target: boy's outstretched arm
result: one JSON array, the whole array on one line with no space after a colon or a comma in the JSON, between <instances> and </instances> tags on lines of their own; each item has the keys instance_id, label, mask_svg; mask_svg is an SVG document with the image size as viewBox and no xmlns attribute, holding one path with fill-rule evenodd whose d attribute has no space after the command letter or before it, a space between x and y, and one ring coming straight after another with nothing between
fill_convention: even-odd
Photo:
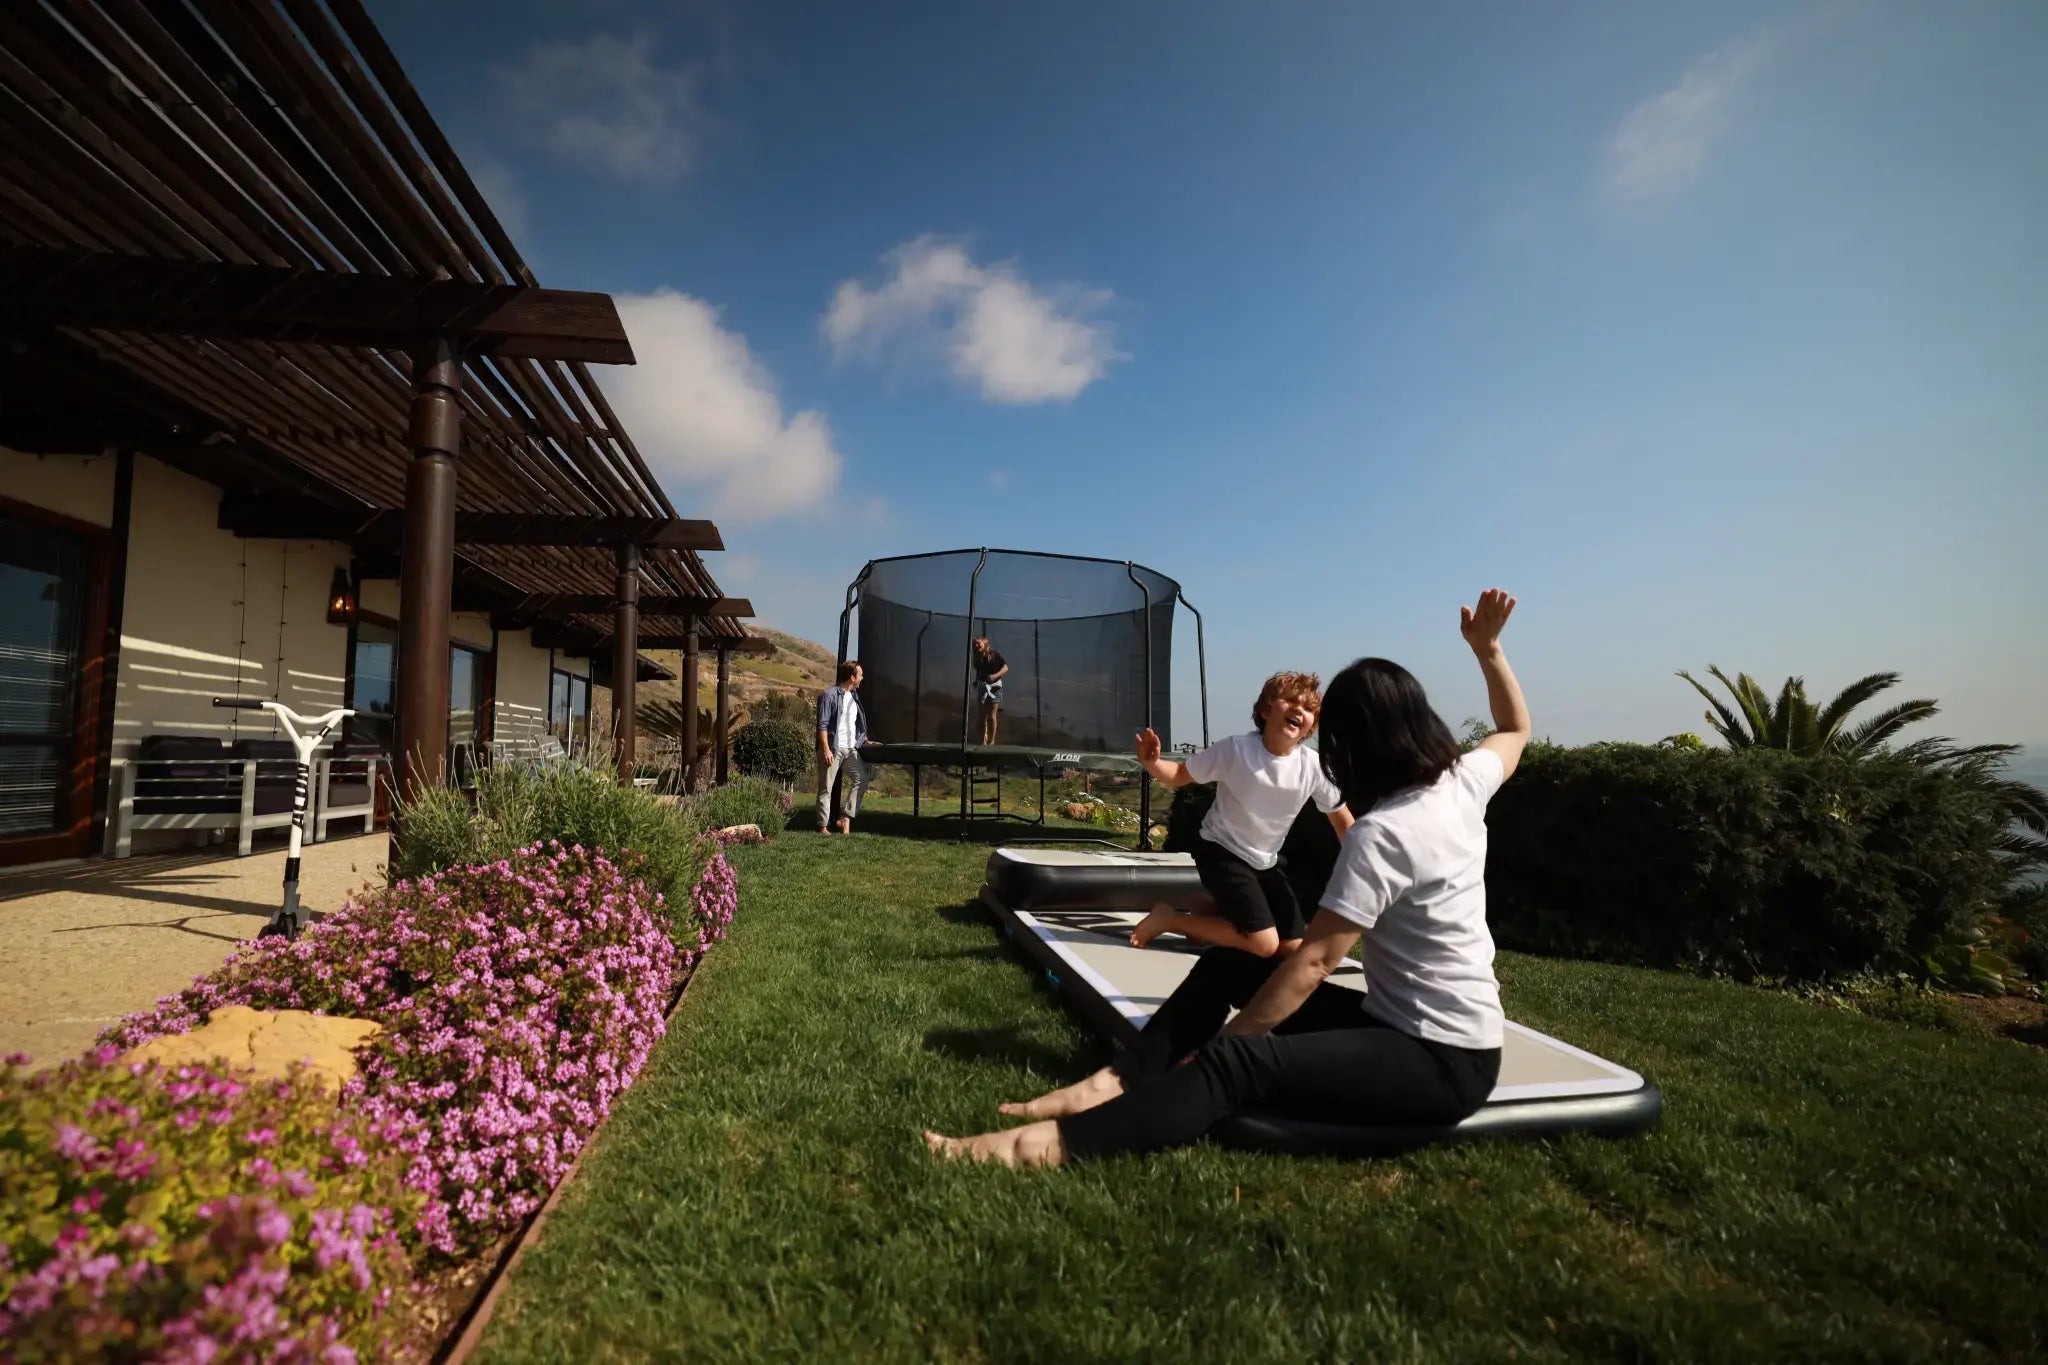
<instances>
[{"instance_id":1,"label":"boy's outstretched arm","mask_svg":"<svg viewBox=\"0 0 2048 1365\"><path fill-rule=\"evenodd\" d=\"M1166 786L1176 788L1190 784L1193 780L1188 773L1184 763L1163 759L1160 739L1149 726L1135 738L1135 750L1139 763L1156 781Z\"/></svg>"},{"instance_id":2,"label":"boy's outstretched arm","mask_svg":"<svg viewBox=\"0 0 2048 1365\"><path fill-rule=\"evenodd\" d=\"M1355 822L1348 806L1340 805L1336 810L1328 812L1327 815L1340 841Z\"/></svg>"}]
</instances>

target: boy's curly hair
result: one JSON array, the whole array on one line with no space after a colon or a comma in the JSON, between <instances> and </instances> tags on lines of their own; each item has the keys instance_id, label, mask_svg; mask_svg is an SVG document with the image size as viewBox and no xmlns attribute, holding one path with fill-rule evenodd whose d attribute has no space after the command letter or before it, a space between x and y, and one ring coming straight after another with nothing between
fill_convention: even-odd
<instances>
[{"instance_id":1,"label":"boy's curly hair","mask_svg":"<svg viewBox=\"0 0 2048 1365\"><path fill-rule=\"evenodd\" d=\"M1252 710L1253 727L1262 734L1266 716L1274 703L1284 700L1296 702L1313 715L1308 733L1315 731L1314 716L1320 713L1322 703L1319 674L1282 671L1267 679Z\"/></svg>"}]
</instances>

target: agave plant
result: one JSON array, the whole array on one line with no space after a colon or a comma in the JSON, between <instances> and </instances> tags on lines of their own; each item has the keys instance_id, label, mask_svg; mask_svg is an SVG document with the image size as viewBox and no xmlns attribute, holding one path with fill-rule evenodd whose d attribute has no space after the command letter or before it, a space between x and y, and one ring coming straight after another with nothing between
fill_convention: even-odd
<instances>
[{"instance_id":1,"label":"agave plant","mask_svg":"<svg viewBox=\"0 0 2048 1365\"><path fill-rule=\"evenodd\" d=\"M1705 719L1731 748L1769 747L1809 757L1828 755L1863 757L1887 752L1890 741L1903 728L1936 715L1940 707L1931 698L1901 702L1852 727L1848 724L1852 712L1900 680L1896 672L1873 673L1852 684L1821 708L1806 696L1803 678L1789 677L1774 700L1749 674L1741 673L1732 681L1715 665L1707 671L1727 689L1734 701L1733 708L1685 670L1678 671L1711 705Z\"/></svg>"}]
</instances>

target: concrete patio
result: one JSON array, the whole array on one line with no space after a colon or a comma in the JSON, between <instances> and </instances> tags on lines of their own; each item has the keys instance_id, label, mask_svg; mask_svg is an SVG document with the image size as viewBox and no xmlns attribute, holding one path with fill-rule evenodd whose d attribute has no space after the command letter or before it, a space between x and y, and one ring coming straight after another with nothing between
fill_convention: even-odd
<instances>
[{"instance_id":1,"label":"concrete patio","mask_svg":"<svg viewBox=\"0 0 2048 1365\"><path fill-rule=\"evenodd\" d=\"M0 1053L28 1052L38 1067L56 1064L89 1048L100 1031L126 1014L142 1010L216 966L241 942L255 936L279 904L285 852L279 848L240 858L211 851L118 862L96 860L54 869L0 875ZM382 881L387 839L382 833L314 844L303 851L301 903L315 912L336 909L350 892Z\"/></svg>"}]
</instances>

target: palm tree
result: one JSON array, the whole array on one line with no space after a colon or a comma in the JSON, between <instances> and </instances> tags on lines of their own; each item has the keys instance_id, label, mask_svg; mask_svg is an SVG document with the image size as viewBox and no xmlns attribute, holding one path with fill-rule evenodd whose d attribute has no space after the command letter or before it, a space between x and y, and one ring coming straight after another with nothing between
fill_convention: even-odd
<instances>
[{"instance_id":1,"label":"palm tree","mask_svg":"<svg viewBox=\"0 0 2048 1365\"><path fill-rule=\"evenodd\" d=\"M1749 674L1741 673L1732 681L1715 665L1707 671L1727 689L1735 703L1734 710L1684 669L1677 674L1698 690L1711 706L1705 717L1730 748L1774 748L1809 757L1825 755L1864 757L1886 752L1891 739L1903 728L1938 714L1938 703L1928 698L1899 703L1851 728L1847 723L1853 711L1900 681L1898 672L1876 672L1854 682L1821 708L1806 697L1803 678L1789 677L1774 700Z\"/></svg>"},{"instance_id":2,"label":"palm tree","mask_svg":"<svg viewBox=\"0 0 2048 1365\"><path fill-rule=\"evenodd\" d=\"M1804 756L1893 757L1943 771L1990 793L2008 824L1998 846L2015 873L2048 865L2048 795L2028 784L2004 776L2005 764L2022 746L2007 744L1958 745L1946 737L1923 738L1894 749L1889 744L1899 730L1937 714L1939 705L1929 698L1900 703L1851 728L1847 724L1850 713L1899 681L1897 672L1873 673L1852 684L1821 709L1805 696L1803 679L1790 677L1773 700L1749 674L1738 674L1733 682L1716 666L1708 670L1734 697L1734 710L1683 669L1679 672L1712 706L1705 717L1731 748L1774 748Z\"/></svg>"}]
</instances>

